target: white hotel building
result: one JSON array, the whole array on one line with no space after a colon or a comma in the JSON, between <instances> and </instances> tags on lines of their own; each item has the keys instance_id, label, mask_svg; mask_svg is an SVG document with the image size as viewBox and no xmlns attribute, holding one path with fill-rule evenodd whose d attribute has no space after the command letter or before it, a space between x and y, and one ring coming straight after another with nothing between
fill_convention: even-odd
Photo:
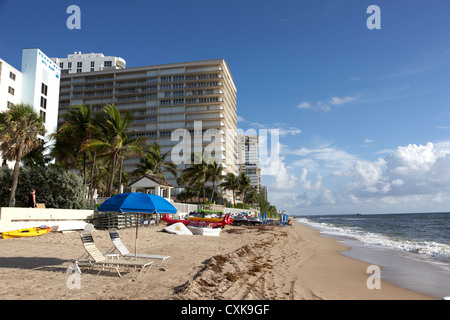
<instances>
[{"instance_id":1,"label":"white hotel building","mask_svg":"<svg viewBox=\"0 0 450 320\"><path fill-rule=\"evenodd\" d=\"M74 52L74 54L69 54L67 58L52 58L52 61L56 63L61 69L61 74L88 72L117 69L124 69L126 66L126 61L120 57L110 56L105 56L101 53L88 53L83 54L80 52Z\"/></svg>"},{"instance_id":2,"label":"white hotel building","mask_svg":"<svg viewBox=\"0 0 450 320\"><path fill-rule=\"evenodd\" d=\"M12 104L22 103L31 105L35 110L43 118L46 130L48 135L57 132L60 81L60 68L48 57L40 50L36 48L23 49L21 71L16 69L0 58L0 111L4 111Z\"/></svg>"},{"instance_id":3,"label":"white hotel building","mask_svg":"<svg viewBox=\"0 0 450 320\"><path fill-rule=\"evenodd\" d=\"M213 156L223 164L225 173L230 172L237 174L236 133L237 129L236 102L236 88L226 62L222 59L214 60L160 65L64 74L61 79L60 102L60 120L62 124L64 114L68 107L79 104L92 105L94 113L100 111L105 104L114 104L121 111L130 110L134 117L131 129L136 131L135 136L147 137L149 141L154 141L160 144L163 152L171 151L182 140L171 141L172 132L177 129L183 129L194 138L194 126L201 121L202 133L211 128L216 135L213 139L216 152ZM131 159L124 163L126 171L132 171L139 162L139 159ZM176 186L176 180L167 174L170 183ZM211 141L202 140L203 147L211 145ZM184 169L185 165L178 165L180 171Z\"/></svg>"}]
</instances>

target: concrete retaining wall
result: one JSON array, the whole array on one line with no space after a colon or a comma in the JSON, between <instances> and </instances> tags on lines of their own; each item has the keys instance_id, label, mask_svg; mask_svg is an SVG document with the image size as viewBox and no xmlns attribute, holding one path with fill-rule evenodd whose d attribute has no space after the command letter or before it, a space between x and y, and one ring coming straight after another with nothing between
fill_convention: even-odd
<instances>
[{"instance_id":1,"label":"concrete retaining wall","mask_svg":"<svg viewBox=\"0 0 450 320\"><path fill-rule=\"evenodd\" d=\"M94 214L94 210L84 210L62 209L47 209L35 208L1 207L0 210L0 232L9 231L26 228L37 227L44 225L53 227L57 225L62 221L88 221L92 219Z\"/></svg>"}]
</instances>

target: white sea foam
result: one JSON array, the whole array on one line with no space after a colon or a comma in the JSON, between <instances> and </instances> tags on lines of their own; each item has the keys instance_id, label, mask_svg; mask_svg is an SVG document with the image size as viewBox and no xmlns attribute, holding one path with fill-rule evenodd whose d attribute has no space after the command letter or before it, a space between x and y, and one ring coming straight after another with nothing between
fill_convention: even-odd
<instances>
[{"instance_id":1,"label":"white sea foam","mask_svg":"<svg viewBox=\"0 0 450 320\"><path fill-rule=\"evenodd\" d=\"M437 260L446 262L450 262L450 246L445 244L428 241L412 241L394 238L380 234L368 232L356 227L339 227L332 224L315 222L311 221L306 218L296 218L297 223L305 224L320 231L325 234L333 236L353 238L368 246L378 246L414 253Z\"/></svg>"}]
</instances>

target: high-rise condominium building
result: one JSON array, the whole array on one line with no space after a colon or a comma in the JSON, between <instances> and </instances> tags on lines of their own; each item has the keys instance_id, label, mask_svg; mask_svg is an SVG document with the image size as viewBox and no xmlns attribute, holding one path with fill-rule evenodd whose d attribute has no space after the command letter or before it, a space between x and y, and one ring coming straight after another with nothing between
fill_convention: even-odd
<instances>
[{"instance_id":1,"label":"high-rise condominium building","mask_svg":"<svg viewBox=\"0 0 450 320\"><path fill-rule=\"evenodd\" d=\"M94 113L100 111L105 104L113 104L121 111L130 110L134 117L132 128L135 132L134 136L146 137L149 142L154 141L160 144L163 152L173 151L176 146L181 147L182 140L171 135L176 130L184 132L191 138L184 144L193 153L199 150L192 144L196 138L205 138L205 133L211 133L215 136L211 139L201 139L202 148L215 146L214 158L223 164L225 173L230 172L237 174L236 135L236 88L227 65L223 59L205 61L148 66L70 74L64 74L61 80L60 103L60 122L63 122L63 115L69 106L80 104L92 105ZM133 171L140 159L130 159L124 163L126 171ZM170 183L177 185L175 178L167 174ZM177 164L180 172L189 164Z\"/></svg>"},{"instance_id":2,"label":"high-rise condominium building","mask_svg":"<svg viewBox=\"0 0 450 320\"><path fill-rule=\"evenodd\" d=\"M40 50L36 48L23 49L22 56L22 63L21 72L4 61L0 59L0 111L6 110L10 105L22 103L31 105L44 121L45 127L48 135L56 132L57 128L60 84L60 68Z\"/></svg>"},{"instance_id":3,"label":"high-rise condominium building","mask_svg":"<svg viewBox=\"0 0 450 320\"><path fill-rule=\"evenodd\" d=\"M239 171L246 173L250 180L252 186L258 190L261 184L261 170L258 166L259 148L259 139L258 135L250 135L238 134L237 138L238 142L238 157Z\"/></svg>"},{"instance_id":4,"label":"high-rise condominium building","mask_svg":"<svg viewBox=\"0 0 450 320\"><path fill-rule=\"evenodd\" d=\"M83 54L80 52L74 52L74 54L69 54L67 58L51 58L61 69L61 74L76 73L98 71L104 70L119 69L124 69L126 66L126 61L120 57L110 56L105 56L101 53L88 53Z\"/></svg>"}]
</instances>

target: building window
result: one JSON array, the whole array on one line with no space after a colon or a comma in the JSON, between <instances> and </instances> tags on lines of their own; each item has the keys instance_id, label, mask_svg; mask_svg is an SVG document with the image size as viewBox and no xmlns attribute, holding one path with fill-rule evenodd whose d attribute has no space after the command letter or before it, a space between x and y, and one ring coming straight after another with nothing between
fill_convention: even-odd
<instances>
[{"instance_id":1,"label":"building window","mask_svg":"<svg viewBox=\"0 0 450 320\"><path fill-rule=\"evenodd\" d=\"M90 67L90 71L93 72L94 70L93 66L91 69Z\"/></svg>"},{"instance_id":2,"label":"building window","mask_svg":"<svg viewBox=\"0 0 450 320\"><path fill-rule=\"evenodd\" d=\"M156 137L157 139L157 132L146 132L145 135L146 137L155 139Z\"/></svg>"},{"instance_id":3,"label":"building window","mask_svg":"<svg viewBox=\"0 0 450 320\"><path fill-rule=\"evenodd\" d=\"M81 68L77 68L77 73L81 73L82 71L82 69Z\"/></svg>"},{"instance_id":4,"label":"building window","mask_svg":"<svg viewBox=\"0 0 450 320\"><path fill-rule=\"evenodd\" d=\"M104 61L104 67L111 67L112 65L112 61Z\"/></svg>"},{"instance_id":5,"label":"building window","mask_svg":"<svg viewBox=\"0 0 450 320\"><path fill-rule=\"evenodd\" d=\"M64 64L62 61L59 65L62 70L64 66Z\"/></svg>"},{"instance_id":6,"label":"building window","mask_svg":"<svg viewBox=\"0 0 450 320\"><path fill-rule=\"evenodd\" d=\"M170 131L160 131L159 136L161 138L166 138L171 137L172 132Z\"/></svg>"},{"instance_id":7,"label":"building window","mask_svg":"<svg viewBox=\"0 0 450 320\"><path fill-rule=\"evenodd\" d=\"M72 63L70 62L68 62L68 69L71 69L72 67Z\"/></svg>"},{"instance_id":8,"label":"building window","mask_svg":"<svg viewBox=\"0 0 450 320\"><path fill-rule=\"evenodd\" d=\"M12 72L11 71L9 75L10 79L11 79L15 81L16 77L16 75Z\"/></svg>"},{"instance_id":9,"label":"building window","mask_svg":"<svg viewBox=\"0 0 450 320\"><path fill-rule=\"evenodd\" d=\"M82 68L82 62L77 62L77 68Z\"/></svg>"},{"instance_id":10,"label":"building window","mask_svg":"<svg viewBox=\"0 0 450 320\"><path fill-rule=\"evenodd\" d=\"M46 119L46 112L41 110L40 111L40 116L43 122L45 123Z\"/></svg>"},{"instance_id":11,"label":"building window","mask_svg":"<svg viewBox=\"0 0 450 320\"><path fill-rule=\"evenodd\" d=\"M41 89L41 93L46 96L47 96L48 86L43 83L42 82Z\"/></svg>"},{"instance_id":12,"label":"building window","mask_svg":"<svg viewBox=\"0 0 450 320\"><path fill-rule=\"evenodd\" d=\"M91 66L90 64L91 68L93 68L95 67L95 62L93 61L91 61Z\"/></svg>"},{"instance_id":13,"label":"building window","mask_svg":"<svg viewBox=\"0 0 450 320\"><path fill-rule=\"evenodd\" d=\"M14 95L15 91L15 89L11 87L8 87L8 93L12 95Z\"/></svg>"},{"instance_id":14,"label":"building window","mask_svg":"<svg viewBox=\"0 0 450 320\"><path fill-rule=\"evenodd\" d=\"M46 109L47 103L47 99L45 97L41 96L40 105L41 108Z\"/></svg>"},{"instance_id":15,"label":"building window","mask_svg":"<svg viewBox=\"0 0 450 320\"><path fill-rule=\"evenodd\" d=\"M13 102L7 101L7 108L9 108L13 106L15 104L11 103Z\"/></svg>"}]
</instances>

